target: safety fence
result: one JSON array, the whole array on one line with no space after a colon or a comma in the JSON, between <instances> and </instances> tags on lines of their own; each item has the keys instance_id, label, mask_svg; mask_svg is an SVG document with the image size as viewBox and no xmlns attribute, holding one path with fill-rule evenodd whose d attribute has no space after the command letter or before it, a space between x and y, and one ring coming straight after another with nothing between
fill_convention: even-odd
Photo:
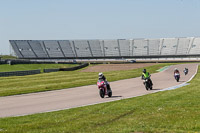
<instances>
[{"instance_id":1,"label":"safety fence","mask_svg":"<svg viewBox=\"0 0 200 133\"><path fill-rule=\"evenodd\" d=\"M85 63L83 64L78 66L67 68L60 68L59 71L72 71L80 69L88 66L89 64L90 63Z\"/></svg>"},{"instance_id":2,"label":"safety fence","mask_svg":"<svg viewBox=\"0 0 200 133\"><path fill-rule=\"evenodd\" d=\"M41 70L29 70L25 71L19 71L5 72L0 72L0 77L4 77L13 76L21 76L30 75L37 74L41 73Z\"/></svg>"},{"instance_id":3,"label":"safety fence","mask_svg":"<svg viewBox=\"0 0 200 133\"><path fill-rule=\"evenodd\" d=\"M58 72L60 70L58 69L43 69L44 74L45 73L54 72Z\"/></svg>"},{"instance_id":4,"label":"safety fence","mask_svg":"<svg viewBox=\"0 0 200 133\"><path fill-rule=\"evenodd\" d=\"M38 70L34 70L20 71L4 72L0 72L0 77L16 76L22 76L29 75L40 74L41 72L41 71L39 68ZM43 72L46 73L52 72L65 71L72 71L80 69L85 67L89 65L88 63L83 63L85 64L82 64L78 66L67 68L50 69L43 69Z\"/></svg>"},{"instance_id":5,"label":"safety fence","mask_svg":"<svg viewBox=\"0 0 200 133\"><path fill-rule=\"evenodd\" d=\"M34 60L36 61L21 59L8 59L6 60L0 60L0 64L7 64L11 65L20 64L79 64L77 62L61 61L54 60L50 61L44 60L45 61L39 60Z\"/></svg>"},{"instance_id":6,"label":"safety fence","mask_svg":"<svg viewBox=\"0 0 200 133\"><path fill-rule=\"evenodd\" d=\"M8 63L4 60L0 60L0 64L6 64Z\"/></svg>"},{"instance_id":7,"label":"safety fence","mask_svg":"<svg viewBox=\"0 0 200 133\"><path fill-rule=\"evenodd\" d=\"M42 71L46 73L51 72L64 71L72 71L80 69L85 67L89 65L89 63L85 63L83 64L82 64L78 66L67 68L51 69L45 69Z\"/></svg>"}]
</instances>

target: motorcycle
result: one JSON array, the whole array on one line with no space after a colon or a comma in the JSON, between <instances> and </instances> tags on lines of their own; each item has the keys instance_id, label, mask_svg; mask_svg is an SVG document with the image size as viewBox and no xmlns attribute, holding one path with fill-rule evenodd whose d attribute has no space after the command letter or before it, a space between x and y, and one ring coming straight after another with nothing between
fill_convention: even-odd
<instances>
[{"instance_id":1,"label":"motorcycle","mask_svg":"<svg viewBox=\"0 0 200 133\"><path fill-rule=\"evenodd\" d=\"M112 91L110 87L108 88L110 89L108 89L106 84L104 80L99 80L98 79L97 84L99 91L99 93L101 98L104 98L105 95L109 95L107 96L112 97Z\"/></svg>"},{"instance_id":2,"label":"motorcycle","mask_svg":"<svg viewBox=\"0 0 200 133\"><path fill-rule=\"evenodd\" d=\"M177 82L179 82L180 76L180 74L179 73L175 73L174 76Z\"/></svg>"},{"instance_id":3,"label":"motorcycle","mask_svg":"<svg viewBox=\"0 0 200 133\"><path fill-rule=\"evenodd\" d=\"M144 80L143 83L145 86L146 90L152 90L152 85L150 81L150 77L143 79Z\"/></svg>"},{"instance_id":4,"label":"motorcycle","mask_svg":"<svg viewBox=\"0 0 200 133\"><path fill-rule=\"evenodd\" d=\"M184 71L183 71L186 76L188 73L188 69L184 69Z\"/></svg>"}]
</instances>

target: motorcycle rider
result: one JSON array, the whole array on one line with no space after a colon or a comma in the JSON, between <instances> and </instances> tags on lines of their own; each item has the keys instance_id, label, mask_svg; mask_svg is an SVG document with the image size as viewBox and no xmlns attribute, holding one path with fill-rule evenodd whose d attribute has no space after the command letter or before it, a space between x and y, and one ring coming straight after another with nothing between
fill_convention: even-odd
<instances>
[{"instance_id":1,"label":"motorcycle rider","mask_svg":"<svg viewBox=\"0 0 200 133\"><path fill-rule=\"evenodd\" d=\"M146 69L143 69L142 78L143 80L147 78L149 78L149 80L152 87L153 85L152 80L150 78L151 74L150 76L149 72L146 71Z\"/></svg>"},{"instance_id":2,"label":"motorcycle rider","mask_svg":"<svg viewBox=\"0 0 200 133\"><path fill-rule=\"evenodd\" d=\"M111 90L110 86L107 80L106 79L106 78L101 71L99 74L99 80L103 80L104 81L106 85L108 90Z\"/></svg>"},{"instance_id":3,"label":"motorcycle rider","mask_svg":"<svg viewBox=\"0 0 200 133\"><path fill-rule=\"evenodd\" d=\"M188 72L188 68L185 68L183 72L184 72L185 76Z\"/></svg>"},{"instance_id":4,"label":"motorcycle rider","mask_svg":"<svg viewBox=\"0 0 200 133\"><path fill-rule=\"evenodd\" d=\"M178 69L176 67L174 70L174 76L175 74L175 73L180 75L180 73Z\"/></svg>"}]
</instances>

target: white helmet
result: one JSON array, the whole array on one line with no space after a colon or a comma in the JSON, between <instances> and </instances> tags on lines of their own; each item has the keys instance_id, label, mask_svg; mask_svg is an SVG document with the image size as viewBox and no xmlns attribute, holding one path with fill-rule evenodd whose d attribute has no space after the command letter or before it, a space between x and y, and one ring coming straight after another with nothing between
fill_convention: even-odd
<instances>
[{"instance_id":1,"label":"white helmet","mask_svg":"<svg viewBox=\"0 0 200 133\"><path fill-rule=\"evenodd\" d=\"M174 70L178 70L176 67Z\"/></svg>"},{"instance_id":2,"label":"white helmet","mask_svg":"<svg viewBox=\"0 0 200 133\"><path fill-rule=\"evenodd\" d=\"M99 74L99 78L102 78L103 77L103 73L101 71Z\"/></svg>"}]
</instances>

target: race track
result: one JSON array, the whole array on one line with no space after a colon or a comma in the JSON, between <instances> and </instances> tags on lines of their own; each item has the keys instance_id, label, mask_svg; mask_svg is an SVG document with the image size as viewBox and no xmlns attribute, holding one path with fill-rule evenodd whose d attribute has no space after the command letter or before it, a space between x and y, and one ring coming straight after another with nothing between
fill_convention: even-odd
<instances>
[{"instance_id":1,"label":"race track","mask_svg":"<svg viewBox=\"0 0 200 133\"><path fill-rule=\"evenodd\" d=\"M117 81L110 83L113 93L113 97L109 98L100 98L98 90L96 85L92 85L67 89L52 91L38 93L34 93L21 95L10 96L4 97L0 97L0 117L18 116L51 111L60 110L77 107L89 105L106 102L127 98L139 96L151 93L153 93L162 89L177 85L182 84L188 81L196 72L198 68L198 64L182 64L169 67L167 70L157 73L151 75L154 86L152 91L146 91L142 82L141 77ZM173 72L174 68L178 68L181 74L180 82L176 82L173 76ZM185 67L189 68L189 72L186 76L183 74L183 70Z\"/></svg>"}]
</instances>

